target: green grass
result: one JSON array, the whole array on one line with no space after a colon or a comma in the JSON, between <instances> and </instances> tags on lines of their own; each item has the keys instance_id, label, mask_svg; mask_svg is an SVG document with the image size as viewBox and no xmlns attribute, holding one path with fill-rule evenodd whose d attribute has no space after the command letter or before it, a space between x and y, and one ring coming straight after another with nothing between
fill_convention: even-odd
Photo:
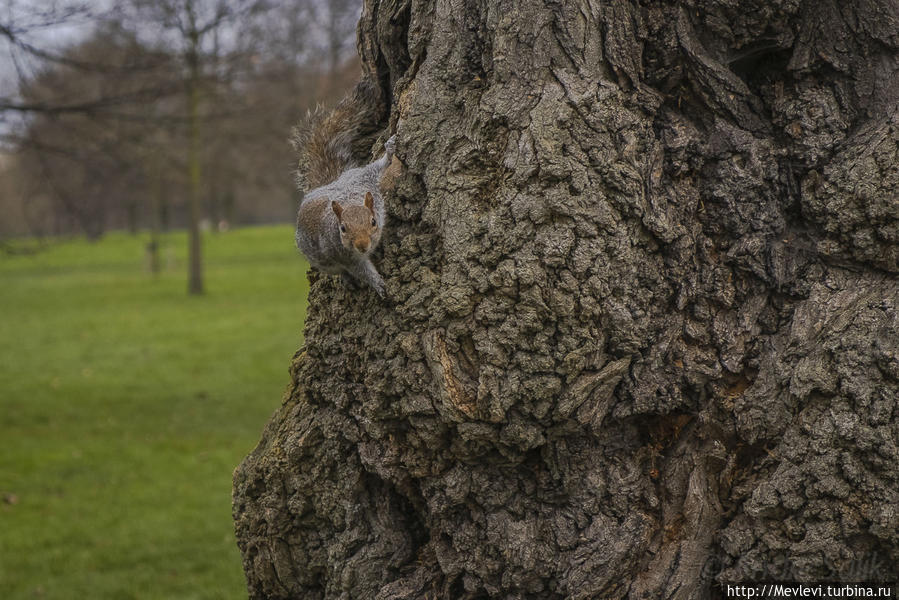
<instances>
[{"instance_id":1,"label":"green grass","mask_svg":"<svg viewBox=\"0 0 899 600\"><path fill-rule=\"evenodd\" d=\"M56 243L34 256L0 256L0 599L246 598L246 592L230 514L231 471L258 441L264 423L278 406L287 382L289 359L301 343L306 299L306 265L294 248L291 227L275 226L243 229L205 237L207 295L198 298L186 296L185 235L169 234L162 250L164 269L156 278L148 272L144 249L147 235L110 234L98 243L75 241Z\"/></svg>"}]
</instances>

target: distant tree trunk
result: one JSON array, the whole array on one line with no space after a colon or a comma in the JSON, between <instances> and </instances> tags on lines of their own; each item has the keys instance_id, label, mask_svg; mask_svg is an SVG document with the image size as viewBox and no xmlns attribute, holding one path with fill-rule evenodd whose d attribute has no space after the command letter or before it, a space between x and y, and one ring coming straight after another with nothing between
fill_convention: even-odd
<instances>
[{"instance_id":1,"label":"distant tree trunk","mask_svg":"<svg viewBox=\"0 0 899 600\"><path fill-rule=\"evenodd\" d=\"M234 478L234 518L251 597L319 599L641 598L718 599L722 583L755 580L896 580L899 576L899 121L899 4L891 0L756 0L752 2L601 2L367 0L359 30L364 68L391 100L403 170L388 195L389 224L377 263L388 284L389 304L323 276L311 288L304 348L294 357L290 392Z\"/></svg>"},{"instance_id":2,"label":"distant tree trunk","mask_svg":"<svg viewBox=\"0 0 899 600\"><path fill-rule=\"evenodd\" d=\"M151 206L151 218L150 239L147 245L150 272L156 277L161 271L161 265L159 249L162 226L162 207L165 201L163 197L162 172L160 165L160 157L153 152L148 160L150 166L149 171Z\"/></svg>"},{"instance_id":3,"label":"distant tree trunk","mask_svg":"<svg viewBox=\"0 0 899 600\"><path fill-rule=\"evenodd\" d=\"M125 205L126 219L128 231L131 235L136 235L138 231L139 214L140 208L133 195L128 194L123 203Z\"/></svg>"},{"instance_id":4,"label":"distant tree trunk","mask_svg":"<svg viewBox=\"0 0 899 600\"><path fill-rule=\"evenodd\" d=\"M222 217L227 225L234 221L235 195L233 184L229 182L227 182L222 198L221 205Z\"/></svg>"},{"instance_id":5,"label":"distant tree trunk","mask_svg":"<svg viewBox=\"0 0 899 600\"><path fill-rule=\"evenodd\" d=\"M154 208L158 218L159 228L161 232L168 233L170 229L170 222L169 201L168 196L171 192L170 186L167 185L164 181L160 180L159 183L161 191L160 195L158 197L158 202Z\"/></svg>"},{"instance_id":6,"label":"distant tree trunk","mask_svg":"<svg viewBox=\"0 0 899 600\"><path fill-rule=\"evenodd\" d=\"M202 272L202 242L200 229L201 207L201 188L200 117L199 113L201 76L199 61L199 34L192 28L189 33L191 46L187 58L189 71L187 83L188 87L188 108L189 146L188 161L189 193L189 259L188 292L192 295L202 295L204 290Z\"/></svg>"}]
</instances>

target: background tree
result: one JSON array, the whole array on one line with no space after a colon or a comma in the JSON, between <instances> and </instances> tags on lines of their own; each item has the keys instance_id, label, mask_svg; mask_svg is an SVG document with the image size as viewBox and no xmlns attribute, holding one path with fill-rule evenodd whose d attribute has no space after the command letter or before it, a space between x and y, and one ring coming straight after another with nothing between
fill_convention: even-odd
<instances>
[{"instance_id":1,"label":"background tree","mask_svg":"<svg viewBox=\"0 0 899 600\"><path fill-rule=\"evenodd\" d=\"M389 224L377 264L387 283L389 304L323 276L312 286L304 347L293 360L291 388L255 450L235 472L233 511L252 598L721 598L721 582L769 579L895 581L899 575L899 522L895 508L899 471L899 201L899 85L899 7L894 3L759 0L751 3L537 2L451 3L367 0L359 30L363 70L393 106L382 127L396 128L403 172L389 187Z\"/></svg>"},{"instance_id":2,"label":"background tree","mask_svg":"<svg viewBox=\"0 0 899 600\"><path fill-rule=\"evenodd\" d=\"M189 259L188 290L190 294L203 294L202 263L202 251L200 228L202 194L201 165L201 96L205 80L210 76L215 80L221 59L220 37L227 34L222 30L230 26L236 29L227 33L236 34L242 21L251 19L267 7L263 0L134 0L137 18L135 22L144 26L149 22L160 28L161 32L157 39L163 44L174 43L181 61L186 98L188 142L187 164L189 185L188 204Z\"/></svg>"},{"instance_id":3,"label":"background tree","mask_svg":"<svg viewBox=\"0 0 899 600\"><path fill-rule=\"evenodd\" d=\"M129 32L110 22L99 28L94 35L65 51L61 59L82 66L75 68L51 63L21 84L19 94L23 106L40 107L31 114L23 131L15 136L21 174L32 181L32 187L50 199L53 213L72 218L89 237L97 238L110 223L136 230L143 208L148 205L146 192L148 188L145 153L153 132L166 121L154 108L181 91L170 76L172 61L167 54L153 52L146 48Z\"/></svg>"},{"instance_id":4,"label":"background tree","mask_svg":"<svg viewBox=\"0 0 899 600\"><path fill-rule=\"evenodd\" d=\"M49 13L42 4L9 0L11 18L0 22L8 32L12 84L0 102L0 113L10 118L0 132L10 153L5 176L24 192L3 197L4 219L0 224L0 236L83 231L94 239L110 228L161 230L190 225L190 117L188 111L184 39L177 22L187 5L117 1L99 11L92 3L59 4ZM258 3L192 3L199 20L215 26L205 33L199 52L202 64L198 172L205 173L199 195L201 217L211 222L260 223L291 221L297 209L290 162L285 151L289 129L310 106L337 98L358 78L358 62L346 48L352 32L344 26L358 18L359 6L340 1L330 8L311 0L292 0L268 6ZM345 28L326 31L316 23L326 15ZM333 39L331 34L344 36L343 47ZM156 232L149 247L160 247Z\"/></svg>"}]
</instances>

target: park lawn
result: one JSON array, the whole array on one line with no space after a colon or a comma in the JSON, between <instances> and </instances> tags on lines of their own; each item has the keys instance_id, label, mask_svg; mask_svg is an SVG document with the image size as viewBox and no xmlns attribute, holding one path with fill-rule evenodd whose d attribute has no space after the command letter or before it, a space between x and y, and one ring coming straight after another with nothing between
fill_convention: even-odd
<instances>
[{"instance_id":1,"label":"park lawn","mask_svg":"<svg viewBox=\"0 0 899 600\"><path fill-rule=\"evenodd\" d=\"M110 234L95 244L80 240L56 242L35 255L0 256L0 599L103 599L246 598L246 590L231 519L230 496L232 470L257 442L265 422L278 406L287 383L289 359L301 344L307 289L306 264L295 251L291 226L266 226L205 235L207 295L187 297L184 233L167 234L162 251L163 272L155 277L148 272L145 255L146 235Z\"/></svg>"}]
</instances>

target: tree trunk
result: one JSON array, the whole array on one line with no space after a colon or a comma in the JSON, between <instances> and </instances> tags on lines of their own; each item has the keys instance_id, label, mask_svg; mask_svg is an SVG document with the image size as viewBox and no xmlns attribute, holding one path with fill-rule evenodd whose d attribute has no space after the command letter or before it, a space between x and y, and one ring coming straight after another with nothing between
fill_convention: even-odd
<instances>
[{"instance_id":1,"label":"tree trunk","mask_svg":"<svg viewBox=\"0 0 899 600\"><path fill-rule=\"evenodd\" d=\"M256 448L234 474L234 515L251 597L318 599L532 598L718 598L724 583L757 580L895 581L899 576L899 117L899 4L891 0L755 0L751 2L608 2L367 0L359 30L364 69L390 99L403 169L387 195L390 217L377 264L387 283L389 303L323 276L311 287L304 348L293 358L291 387Z\"/></svg>"},{"instance_id":2,"label":"tree trunk","mask_svg":"<svg viewBox=\"0 0 899 600\"><path fill-rule=\"evenodd\" d=\"M188 294L193 295L201 295L204 291L202 268L202 241L200 227L202 185L201 176L200 104L200 95L201 75L199 63L199 36L192 31L190 39L191 45L188 57L188 129L189 142L188 157L189 197L188 256Z\"/></svg>"},{"instance_id":3,"label":"tree trunk","mask_svg":"<svg viewBox=\"0 0 899 600\"><path fill-rule=\"evenodd\" d=\"M151 204L150 211L150 239L147 245L149 268L153 276L158 276L161 271L160 250L160 242L162 226L162 207L165 201L163 197L162 169L160 163L160 158L156 153L152 153L148 159L149 167L148 171L149 175Z\"/></svg>"}]
</instances>

